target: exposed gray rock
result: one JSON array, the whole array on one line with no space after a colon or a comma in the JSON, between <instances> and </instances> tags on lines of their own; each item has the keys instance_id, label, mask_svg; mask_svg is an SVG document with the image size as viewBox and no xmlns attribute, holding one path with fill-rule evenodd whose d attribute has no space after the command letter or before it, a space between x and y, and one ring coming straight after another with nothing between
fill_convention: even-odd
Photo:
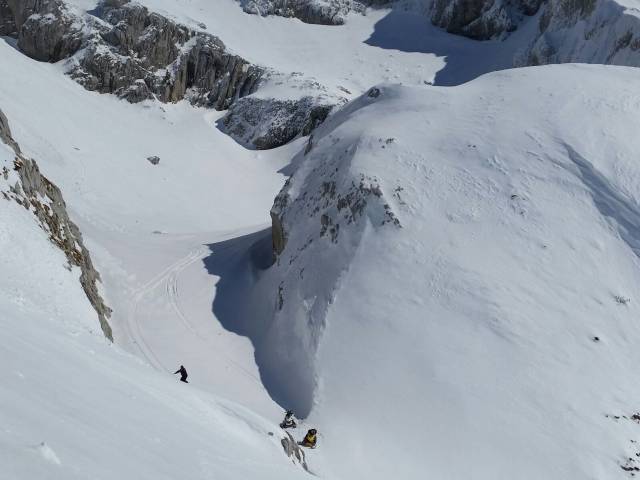
<instances>
[{"instance_id":1,"label":"exposed gray rock","mask_svg":"<svg viewBox=\"0 0 640 480\"><path fill-rule=\"evenodd\" d=\"M305 453L304 452L289 432L285 432L286 436L281 439L281 443L286 454L293 462L301 465L304 469L308 471L308 467L306 463Z\"/></svg>"},{"instance_id":2,"label":"exposed gray rock","mask_svg":"<svg viewBox=\"0 0 640 480\"><path fill-rule=\"evenodd\" d=\"M433 24L445 29L451 33L459 34L482 40L498 37L506 33L514 31L525 16L530 16L536 13L545 0L434 0L431 6L431 20Z\"/></svg>"},{"instance_id":3,"label":"exposed gray rock","mask_svg":"<svg viewBox=\"0 0 640 480\"><path fill-rule=\"evenodd\" d=\"M249 63L240 57L229 53L221 40L214 36L193 30L149 10L141 5L122 0L104 0L94 12L98 17L82 18L70 12L62 0L0 0L0 29L6 34L17 35L19 49L34 59L53 62L75 55L70 75L86 88L103 93L113 93L133 103L156 97L163 102L175 102L187 97L194 104L222 109L226 108L236 99L251 93L256 89L264 69Z\"/></svg>"},{"instance_id":4,"label":"exposed gray rock","mask_svg":"<svg viewBox=\"0 0 640 480\"><path fill-rule=\"evenodd\" d=\"M13 150L17 155L21 153L19 146L13 139L7 118L0 109L0 141L1 141L13 149Z\"/></svg>"},{"instance_id":5,"label":"exposed gray rock","mask_svg":"<svg viewBox=\"0 0 640 480\"><path fill-rule=\"evenodd\" d=\"M544 7L540 16L537 31L528 48L515 62L515 66L575 62L597 63L634 66L640 66L640 20L635 12L615 2L606 0L550 0Z\"/></svg>"},{"instance_id":6,"label":"exposed gray rock","mask_svg":"<svg viewBox=\"0 0 640 480\"><path fill-rule=\"evenodd\" d=\"M450 32L464 35L481 40L504 36L515 29L530 16L538 13L537 29L533 29L527 45L519 51L513 62L514 66L577 62L640 66L640 20L634 10L613 0L434 0L432 4L425 1L432 22Z\"/></svg>"},{"instance_id":7,"label":"exposed gray rock","mask_svg":"<svg viewBox=\"0 0 640 480\"><path fill-rule=\"evenodd\" d=\"M150 156L146 159L153 165L158 165L160 161L160 157L156 156Z\"/></svg>"},{"instance_id":8,"label":"exposed gray rock","mask_svg":"<svg viewBox=\"0 0 640 480\"><path fill-rule=\"evenodd\" d=\"M262 68L250 64L240 57L229 53L221 40L209 34L198 32L172 21L137 4L113 0L103 3L96 13L107 23L95 26L98 33L91 36L84 51L71 75L86 88L104 93L113 93L133 103L156 97L163 102L175 102L187 97L193 104L221 109L227 108L234 100L254 91L263 72Z\"/></svg>"},{"instance_id":9,"label":"exposed gray rock","mask_svg":"<svg viewBox=\"0 0 640 480\"><path fill-rule=\"evenodd\" d=\"M18 145L13 138L6 118L0 110L0 139L15 151L14 170L18 173L19 181L12 189L12 199L23 206L35 215L43 229L49 234L49 238L65 255L70 265L78 266L81 272L80 283L87 297L97 313L101 328L104 334L108 339L113 340L112 333L108 320L112 312L99 294L97 284L100 280L100 276L94 267L89 252L84 245L82 235L76 224L71 221L60 189L41 173L36 162L22 154Z\"/></svg>"},{"instance_id":10,"label":"exposed gray rock","mask_svg":"<svg viewBox=\"0 0 640 480\"><path fill-rule=\"evenodd\" d=\"M262 16L273 15L298 18L305 23L331 25L342 25L345 21L345 15L351 11L363 13L367 6L382 5L390 2L388 0L239 0L245 12Z\"/></svg>"},{"instance_id":11,"label":"exposed gray rock","mask_svg":"<svg viewBox=\"0 0 640 480\"><path fill-rule=\"evenodd\" d=\"M153 94L143 79L139 79L134 81L134 83L125 88L121 89L120 97L132 103L137 103L154 98Z\"/></svg>"},{"instance_id":12,"label":"exposed gray rock","mask_svg":"<svg viewBox=\"0 0 640 480\"><path fill-rule=\"evenodd\" d=\"M14 16L12 11L9 6L6 0L0 0L0 36L8 36L17 37L17 33L18 34Z\"/></svg>"},{"instance_id":13,"label":"exposed gray rock","mask_svg":"<svg viewBox=\"0 0 640 480\"><path fill-rule=\"evenodd\" d=\"M323 99L306 96L299 100L288 100L266 99L250 97L243 98L232 105L222 122L225 132L241 144L261 150L273 148L284 145L300 135L306 136L327 118L334 105L323 101Z\"/></svg>"},{"instance_id":14,"label":"exposed gray rock","mask_svg":"<svg viewBox=\"0 0 640 480\"><path fill-rule=\"evenodd\" d=\"M283 223L284 212L285 212L289 202L288 190L289 190L290 179L288 179L283 188L276 197L270 213L272 224L272 240L273 260L275 260L285 249L287 242L287 235Z\"/></svg>"},{"instance_id":15,"label":"exposed gray rock","mask_svg":"<svg viewBox=\"0 0 640 480\"><path fill-rule=\"evenodd\" d=\"M175 102L187 97L193 104L222 109L226 108L236 99L253 92L263 72L262 68L250 64L240 57L227 52L224 43L217 37L190 29L136 4L112 1L104 3L97 12L108 25L90 39L84 55L72 73L73 77L90 90L114 93L132 102L142 101L156 96L162 102Z\"/></svg>"},{"instance_id":16,"label":"exposed gray rock","mask_svg":"<svg viewBox=\"0 0 640 480\"><path fill-rule=\"evenodd\" d=\"M82 43L82 22L77 22L78 18L70 12L62 0L0 0L0 34L10 35L18 38L18 48L27 55L41 61L55 62L61 59L66 58L78 51Z\"/></svg>"}]
</instances>

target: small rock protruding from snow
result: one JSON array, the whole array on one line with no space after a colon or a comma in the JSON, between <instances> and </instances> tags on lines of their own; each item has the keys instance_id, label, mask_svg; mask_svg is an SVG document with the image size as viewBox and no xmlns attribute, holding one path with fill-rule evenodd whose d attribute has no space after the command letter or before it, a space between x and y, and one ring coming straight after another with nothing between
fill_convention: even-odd
<instances>
[{"instance_id":1,"label":"small rock protruding from snow","mask_svg":"<svg viewBox=\"0 0 640 480\"><path fill-rule=\"evenodd\" d=\"M61 465L62 463L54 450L48 445L44 442L42 442L36 447L36 449L46 461L56 465Z\"/></svg>"},{"instance_id":2,"label":"small rock protruding from snow","mask_svg":"<svg viewBox=\"0 0 640 480\"><path fill-rule=\"evenodd\" d=\"M308 470L304 451L300 447L291 434L287 432L285 432L287 435L280 440L286 455L293 461L293 463L301 465L305 470Z\"/></svg>"}]
</instances>

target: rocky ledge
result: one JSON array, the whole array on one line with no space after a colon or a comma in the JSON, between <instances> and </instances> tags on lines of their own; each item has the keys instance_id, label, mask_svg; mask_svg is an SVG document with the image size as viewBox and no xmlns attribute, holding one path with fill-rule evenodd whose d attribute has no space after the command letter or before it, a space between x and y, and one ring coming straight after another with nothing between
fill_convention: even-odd
<instances>
[{"instance_id":1,"label":"rocky ledge","mask_svg":"<svg viewBox=\"0 0 640 480\"><path fill-rule=\"evenodd\" d=\"M18 49L36 60L52 62L70 58L69 74L88 90L115 94L131 102L137 102L155 97L164 102L174 102L185 98L197 105L225 109L236 99L254 92L264 70L227 51L223 42L215 36L181 25L138 4L131 3L127 0L104 0L91 15L82 15L75 12L61 0L0 0L0 34L16 37Z\"/></svg>"},{"instance_id":2,"label":"rocky ledge","mask_svg":"<svg viewBox=\"0 0 640 480\"><path fill-rule=\"evenodd\" d=\"M13 169L17 174L19 180L10 187L8 192L2 192L4 199L15 201L35 216L43 230L48 233L50 241L64 253L70 265L80 268L80 283L86 295L97 314L102 331L109 340L113 340L112 331L108 321L112 311L105 303L99 292L97 284L100 280L100 276L93 265L90 253L84 245L82 235L78 227L69 217L63 197L59 188L41 173L36 162L23 154L17 142L13 139L6 116L0 111L0 140L11 148L15 154ZM9 171L5 166L2 173L5 180L9 180Z\"/></svg>"},{"instance_id":3,"label":"rocky ledge","mask_svg":"<svg viewBox=\"0 0 640 480\"><path fill-rule=\"evenodd\" d=\"M234 103L221 123L222 129L239 143L247 147L261 150L274 148L286 144L300 135L307 136L319 125L325 120L335 105L321 97L306 96L298 100L282 100L271 98L246 97Z\"/></svg>"}]
</instances>

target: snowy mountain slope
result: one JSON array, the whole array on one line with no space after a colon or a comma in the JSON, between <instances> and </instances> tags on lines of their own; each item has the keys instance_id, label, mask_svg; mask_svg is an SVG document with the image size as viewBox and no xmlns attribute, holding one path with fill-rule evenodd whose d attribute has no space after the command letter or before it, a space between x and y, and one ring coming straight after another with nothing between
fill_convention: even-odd
<instances>
[{"instance_id":1,"label":"snowy mountain slope","mask_svg":"<svg viewBox=\"0 0 640 480\"><path fill-rule=\"evenodd\" d=\"M52 244L64 254L67 260L69 269L79 268L79 282L87 297L96 312L101 329L106 337L112 341L112 330L108 320L112 311L105 303L100 291L101 278L94 266L90 253L84 244L82 234L76 224L70 218L63 195L58 187L41 172L36 161L25 156L13 137L9 123L4 113L0 109L0 138L7 150L0 162L0 193L3 199L20 205L28 212L47 235Z\"/></svg>"},{"instance_id":2,"label":"snowy mountain slope","mask_svg":"<svg viewBox=\"0 0 640 480\"><path fill-rule=\"evenodd\" d=\"M231 52L241 56L251 63L267 66L280 73L300 72L324 86L332 93L345 95L341 87L351 91L356 96L379 81L401 81L408 84L421 84L432 77L445 64L440 55L401 51L391 52L369 46L365 42L374 30L375 24L387 14L387 10L373 11L368 16L356 15L349 18L348 28L306 24L292 19L273 17L261 17L244 13L235 0L217 0L214 4L205 0L143 0L138 2L152 10L193 28L197 28L200 23L206 25L205 31L219 37ZM95 9L98 0L65 0L83 11ZM451 45L474 45L475 43L451 36ZM424 38L429 35L423 31L414 35Z\"/></svg>"},{"instance_id":3,"label":"snowy mountain slope","mask_svg":"<svg viewBox=\"0 0 640 480\"><path fill-rule=\"evenodd\" d=\"M639 181L634 130L640 115L637 69L569 65L515 70L487 75L461 87L420 89L385 85L345 107L320 128L306 157L300 152L298 169L274 204L276 247L283 248L274 267L261 275L256 288L264 303L254 309L274 312L256 339L257 357L272 371L290 372L274 389L322 428L322 472L323 476L381 478L624 478L627 458L634 458L640 429L629 418L637 409L638 307L634 294L640 285L638 265Z\"/></svg>"},{"instance_id":4,"label":"snowy mountain slope","mask_svg":"<svg viewBox=\"0 0 640 480\"><path fill-rule=\"evenodd\" d=\"M223 114L182 103L164 105L148 101L133 106L112 96L88 92L64 75L66 65L37 63L12 48L11 40L0 42L0 64L11 66L0 87L0 102L25 153L36 158L62 190L105 282L103 295L113 308L114 348L85 331L98 329L77 286L32 220L5 213L7 270L15 273L0 286L6 330L3 359L36 383L9 385L0 394L8 426L7 461L17 478L90 476L144 478L269 478L303 474L283 456L279 435L268 437L284 406L307 418L295 436L311 425L320 429L320 449L308 453L311 469L324 478L525 478L624 478L635 464L637 425L630 419L635 410L637 247L637 179L635 127L638 117L637 71L631 69L567 66L495 73L454 88L436 88L424 84L458 85L483 73L510 65L518 48L524 53L538 26L538 16L526 22L505 42L478 42L446 34L412 12L380 10L348 17L345 27L307 25L292 19L246 15L235 0L142 0L142 4L181 23L221 37L230 52L277 72L250 98L290 100L314 93L357 100L335 113L304 146L303 139L267 152L248 151L218 129ZM277 263L270 267L269 209L287 174L295 173L272 208ZM168 375L182 363L189 368L191 385L181 385ZM68 0L80 16L97 7L96 0ZM113 459L139 449L140 454L117 471ZM21 237L34 238L29 250L19 251ZM47 279L33 265L51 265ZM59 381L60 371L71 374L67 383Z\"/></svg>"},{"instance_id":5,"label":"snowy mountain slope","mask_svg":"<svg viewBox=\"0 0 640 480\"><path fill-rule=\"evenodd\" d=\"M183 104L161 106L157 104L131 105L112 97L86 91L60 72L60 66L34 62L0 41L1 63L12 65L12 73L0 88L0 105L10 119L13 134L27 156L37 158L42 168L60 187L103 279L105 300L114 311L111 320L116 343L166 372L173 372L181 362L187 365L196 386L251 407L256 412L276 418L281 412L262 387L249 341L229 333L216 323L211 304L217 278L207 273L196 254L208 255L206 245L240 230L261 229L268 221L268 207L284 180L277 171L291 154L284 153L282 160L269 153L254 153L243 149L214 126L221 114ZM170 279L182 294L181 304L201 307L188 315L188 323L182 322L167 284ZM156 167L146 160L150 154L161 157ZM193 263L183 265L186 256ZM177 276L176 269L189 277ZM185 281L190 288L179 287Z\"/></svg>"},{"instance_id":6,"label":"snowy mountain slope","mask_svg":"<svg viewBox=\"0 0 640 480\"><path fill-rule=\"evenodd\" d=\"M171 479L183 476L195 478L302 478L308 474L285 457L280 441L282 437L275 425L238 405L211 395L191 385L179 384L176 379L158 372L108 342L100 330L93 310L78 282L79 268L69 266L64 253L55 246L30 212L17 203L3 198L0 204L0 263L3 274L0 279L0 322L3 334L0 340L0 360L4 366L5 379L0 387L0 417L3 427L0 437L0 456L3 466L2 478L20 480L32 478L53 479L96 478ZM15 151L0 142L0 164L12 164ZM16 172L9 172L7 181L15 180Z\"/></svg>"}]
</instances>

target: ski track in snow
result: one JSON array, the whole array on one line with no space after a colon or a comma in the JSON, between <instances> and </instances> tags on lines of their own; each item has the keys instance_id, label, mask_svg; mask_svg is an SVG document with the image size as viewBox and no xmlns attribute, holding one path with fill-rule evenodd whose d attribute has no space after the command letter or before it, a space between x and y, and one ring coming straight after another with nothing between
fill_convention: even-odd
<instances>
[{"instance_id":1,"label":"ski track in snow","mask_svg":"<svg viewBox=\"0 0 640 480\"><path fill-rule=\"evenodd\" d=\"M207 337L193 323L185 312L181 305L183 303L180 286L180 278L188 268L197 262L201 262L211 251L204 245L199 245L190 250L188 254L171 264L139 288L132 293L132 306L125 325L125 331L132 343L153 368L160 371L171 371L160 358L160 354L155 351L145 332L147 327L142 323L140 312L145 302L158 297L158 292L162 292L172 313L190 334L204 344L209 343ZM211 356L216 357L230 365L239 373L245 376L261 388L263 388L261 380L229 356L214 347L207 349ZM215 321L213 314L211 314L211 323Z\"/></svg>"},{"instance_id":2,"label":"ski track in snow","mask_svg":"<svg viewBox=\"0 0 640 480\"><path fill-rule=\"evenodd\" d=\"M180 305L178 282L180 274L189 266L195 262L203 259L208 250L203 246L189 254L184 260L172 269L166 277L166 286L165 290L167 298L176 315L187 329L200 339L204 340L204 338L193 326L184 313Z\"/></svg>"},{"instance_id":3,"label":"ski track in snow","mask_svg":"<svg viewBox=\"0 0 640 480\"><path fill-rule=\"evenodd\" d=\"M199 336L196 331L183 314L177 302L177 280L179 273L193 263L202 259L205 255L207 247L201 246L192 251L187 255L166 268L133 293L133 302L131 311L125 325L127 333L140 352L155 369L164 371L168 370L162 363L145 339L144 330L140 323L140 316L138 313L141 302L159 286L164 282L166 282L165 292L178 317L186 327L195 334Z\"/></svg>"}]
</instances>

